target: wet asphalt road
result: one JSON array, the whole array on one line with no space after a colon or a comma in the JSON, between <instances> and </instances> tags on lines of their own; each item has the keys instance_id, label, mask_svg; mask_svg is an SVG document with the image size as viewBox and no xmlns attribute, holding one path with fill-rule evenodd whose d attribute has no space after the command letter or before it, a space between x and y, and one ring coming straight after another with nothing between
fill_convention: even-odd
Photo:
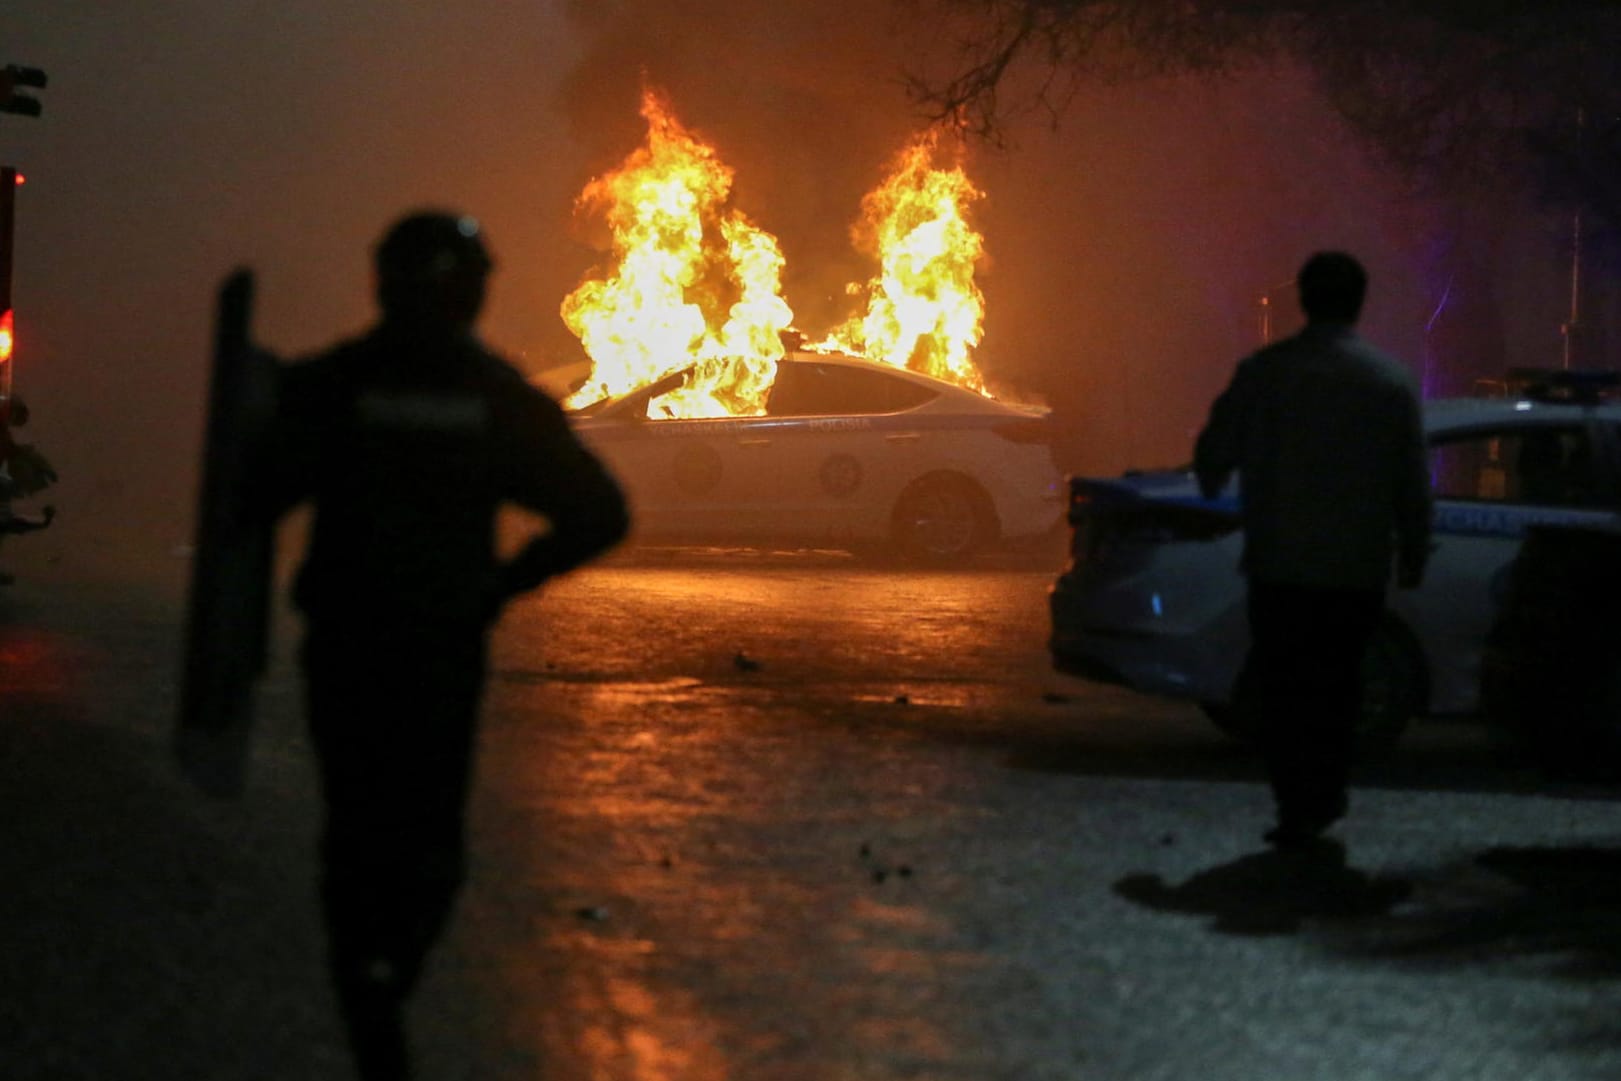
<instances>
[{"instance_id":1,"label":"wet asphalt road","mask_svg":"<svg viewBox=\"0 0 1621 1081\"><path fill-rule=\"evenodd\" d=\"M964 573L879 572L832 555L715 552L621 558L554 584L511 610L497 632L473 824L474 876L412 1013L423 1078L576 1081L1097 1081L1608 1078L1621 1075L1621 808L1611 791L1551 788L1500 763L1469 725L1429 724L1392 761L1365 770L1338 848L1282 859L1259 845L1269 808L1252 762L1188 707L1070 681L1048 671L1044 649L1047 568L995 564ZM0 1078L15 1079L345 1078L344 1058L321 977L313 900L314 795L285 620L263 695L252 788L240 804L213 804L178 782L166 756L181 606L178 569L143 591L69 584L66 569L22 563L23 580L0 597Z\"/></svg>"}]
</instances>

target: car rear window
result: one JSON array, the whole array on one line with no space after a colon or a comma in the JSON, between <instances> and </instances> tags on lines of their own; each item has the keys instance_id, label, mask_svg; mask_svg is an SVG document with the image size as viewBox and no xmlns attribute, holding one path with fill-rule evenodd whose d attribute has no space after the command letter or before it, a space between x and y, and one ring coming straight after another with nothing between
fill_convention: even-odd
<instances>
[{"instance_id":1,"label":"car rear window","mask_svg":"<svg viewBox=\"0 0 1621 1081\"><path fill-rule=\"evenodd\" d=\"M936 397L936 393L928 388L882 372L794 361L781 363L766 405L767 414L775 416L839 415L892 413L914 408Z\"/></svg>"},{"instance_id":2,"label":"car rear window","mask_svg":"<svg viewBox=\"0 0 1621 1081\"><path fill-rule=\"evenodd\" d=\"M1436 498L1567 507L1591 506L1603 502L1603 492L1589 433L1581 427L1521 427L1499 431L1474 432L1437 441L1430 450L1432 485Z\"/></svg>"}]
</instances>

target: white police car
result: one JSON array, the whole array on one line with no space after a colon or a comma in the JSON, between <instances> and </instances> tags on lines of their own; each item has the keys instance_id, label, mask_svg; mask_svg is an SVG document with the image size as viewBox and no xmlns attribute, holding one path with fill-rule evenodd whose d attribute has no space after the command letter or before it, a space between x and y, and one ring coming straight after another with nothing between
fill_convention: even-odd
<instances>
[{"instance_id":1,"label":"white police car","mask_svg":"<svg viewBox=\"0 0 1621 1081\"><path fill-rule=\"evenodd\" d=\"M793 352L780 361L761 416L660 420L647 416L649 401L682 385L684 370L623 396L587 405L571 414L577 431L624 485L633 513L633 540L651 544L773 544L896 551L917 561L957 562L995 544L1048 533L1060 523L1065 497L1063 481L1052 460L1048 414L1044 408L1011 405L922 374L845 356Z\"/></svg>"},{"instance_id":2,"label":"white police car","mask_svg":"<svg viewBox=\"0 0 1621 1081\"><path fill-rule=\"evenodd\" d=\"M1591 391L1576 398L1525 397L1435 400L1424 405L1434 501L1434 549L1421 589L1391 592L1389 610L1365 660L1363 737L1373 742L1391 742L1413 716L1470 714L1478 710L1484 643L1506 586L1508 570L1528 526L1534 523L1621 524L1621 401L1602 401ZM1200 702L1219 725L1240 730L1242 711L1233 709L1235 686L1248 644L1236 486L1214 500L1204 500L1190 471L1163 471L1106 479L1072 478L1069 513L1072 529L1071 560L1051 591L1051 655L1059 671Z\"/></svg>"}]
</instances>

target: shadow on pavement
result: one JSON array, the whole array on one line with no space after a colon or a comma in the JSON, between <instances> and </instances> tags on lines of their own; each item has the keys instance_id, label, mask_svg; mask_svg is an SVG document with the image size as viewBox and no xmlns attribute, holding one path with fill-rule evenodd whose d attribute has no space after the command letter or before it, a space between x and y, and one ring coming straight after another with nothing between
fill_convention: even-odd
<instances>
[{"instance_id":1,"label":"shadow on pavement","mask_svg":"<svg viewBox=\"0 0 1621 1081\"><path fill-rule=\"evenodd\" d=\"M1360 956L1442 965L1519 959L1550 963L1554 974L1576 979L1611 979L1621 976L1621 848L1577 847L1501 847L1489 849L1472 859L1422 877L1410 905L1336 943L1342 949Z\"/></svg>"},{"instance_id":2,"label":"shadow on pavement","mask_svg":"<svg viewBox=\"0 0 1621 1081\"><path fill-rule=\"evenodd\" d=\"M1377 877L1347 866L1343 845L1326 838L1307 850L1258 852L1198 873L1179 885L1169 885L1155 875L1132 874L1115 883L1114 893L1150 911L1208 918L1213 933L1242 936L1298 934L1320 952L1355 964L1373 964L1438 975L1477 971L1487 978L1552 979L1589 989L1593 1007L1551 1015L1536 1030L1549 1045L1609 1056L1621 1045L1621 1026L1607 1006L1621 971L1621 849L1593 847L1496 847L1458 863L1404 877Z\"/></svg>"},{"instance_id":3,"label":"shadow on pavement","mask_svg":"<svg viewBox=\"0 0 1621 1081\"><path fill-rule=\"evenodd\" d=\"M1621 1047L1621 1028L1613 1009L1621 968L1621 849L1589 846L1493 847L1472 858L1416 877L1414 897L1394 911L1362 923L1319 927L1319 946L1334 955L1361 963L1387 964L1421 972L1480 972L1485 979L1538 978L1571 984L1583 991L1586 1007L1554 1013L1536 1027L1541 1039L1549 1048L1610 1057Z\"/></svg>"},{"instance_id":4,"label":"shadow on pavement","mask_svg":"<svg viewBox=\"0 0 1621 1081\"><path fill-rule=\"evenodd\" d=\"M1264 776L1258 753L1240 742L1196 730L1176 732L1163 723L1137 734L1115 730L1058 734L1047 731L935 731L936 739L1000 747L1010 768L1037 772L1106 777L1211 781L1261 781ZM1455 723L1440 733L1417 733L1396 751L1358 761L1353 767L1352 785L1372 789L1526 794L1587 800L1621 800L1621 785L1557 777L1534 768L1490 740L1489 735Z\"/></svg>"},{"instance_id":5,"label":"shadow on pavement","mask_svg":"<svg viewBox=\"0 0 1621 1081\"><path fill-rule=\"evenodd\" d=\"M1114 893L1140 906L1155 911L1211 918L1210 930L1225 934L1257 936L1296 933L1311 919L1364 919L1384 915L1412 894L1413 883L1402 879L1376 877L1347 866L1344 846L1333 839L1321 839L1300 849L1260 851L1200 872L1178 885L1168 885L1157 875L1129 874L1114 885Z\"/></svg>"}]
</instances>

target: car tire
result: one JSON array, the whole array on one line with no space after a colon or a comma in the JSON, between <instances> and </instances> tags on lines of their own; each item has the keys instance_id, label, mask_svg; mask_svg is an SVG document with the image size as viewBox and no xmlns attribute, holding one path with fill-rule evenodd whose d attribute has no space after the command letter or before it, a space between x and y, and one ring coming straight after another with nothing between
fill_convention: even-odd
<instances>
[{"instance_id":1,"label":"car tire","mask_svg":"<svg viewBox=\"0 0 1621 1081\"><path fill-rule=\"evenodd\" d=\"M1381 756L1393 750L1411 719L1423 711L1427 698L1425 666L1420 646L1410 631L1401 622L1387 618L1378 627L1369 643L1363 665L1363 705L1356 732L1358 752L1365 756Z\"/></svg>"},{"instance_id":2,"label":"car tire","mask_svg":"<svg viewBox=\"0 0 1621 1081\"><path fill-rule=\"evenodd\" d=\"M1198 703L1200 709L1217 728L1229 736L1246 743L1252 742L1256 735L1253 714L1234 703L1206 700Z\"/></svg>"},{"instance_id":3,"label":"car tire","mask_svg":"<svg viewBox=\"0 0 1621 1081\"><path fill-rule=\"evenodd\" d=\"M953 474L931 474L912 483L897 499L892 515L892 545L897 554L911 562L942 564L960 563L988 545L996 537L997 525L990 498L978 485L964 477Z\"/></svg>"},{"instance_id":4,"label":"car tire","mask_svg":"<svg viewBox=\"0 0 1621 1081\"><path fill-rule=\"evenodd\" d=\"M1386 619L1379 625L1369 643L1363 664L1363 707L1354 733L1357 755L1361 758L1379 758L1393 751L1410 720L1422 712L1427 698L1425 668L1420 647L1411 632L1395 619ZM1243 742L1253 742L1258 734L1253 707L1246 702L1241 680L1229 702L1201 701L1198 706L1221 731Z\"/></svg>"}]
</instances>

